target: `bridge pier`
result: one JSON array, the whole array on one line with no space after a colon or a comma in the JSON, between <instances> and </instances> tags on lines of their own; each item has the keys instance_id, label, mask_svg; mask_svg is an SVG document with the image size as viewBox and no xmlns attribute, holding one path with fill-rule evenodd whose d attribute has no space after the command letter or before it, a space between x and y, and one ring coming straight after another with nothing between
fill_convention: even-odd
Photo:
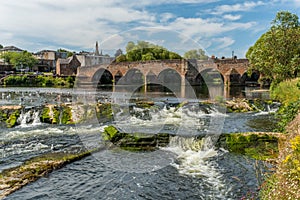
<instances>
[{"instance_id":1,"label":"bridge pier","mask_svg":"<svg viewBox=\"0 0 300 200\"><path fill-rule=\"evenodd\" d=\"M144 75L144 92L146 95L147 91L147 75Z\"/></svg>"},{"instance_id":2,"label":"bridge pier","mask_svg":"<svg viewBox=\"0 0 300 200\"><path fill-rule=\"evenodd\" d=\"M115 92L116 79L114 74L113 76L112 85L113 85L112 88L113 91L111 92Z\"/></svg>"},{"instance_id":3,"label":"bridge pier","mask_svg":"<svg viewBox=\"0 0 300 200\"><path fill-rule=\"evenodd\" d=\"M180 84L181 90L181 97L184 98L185 96L185 94L186 90L185 92L186 82L185 75L181 75L181 86Z\"/></svg>"}]
</instances>

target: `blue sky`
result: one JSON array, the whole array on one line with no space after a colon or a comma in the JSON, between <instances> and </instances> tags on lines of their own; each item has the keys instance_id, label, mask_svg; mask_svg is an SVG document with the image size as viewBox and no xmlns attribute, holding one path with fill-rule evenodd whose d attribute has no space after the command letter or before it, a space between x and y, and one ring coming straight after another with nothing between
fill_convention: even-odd
<instances>
[{"instance_id":1,"label":"blue sky","mask_svg":"<svg viewBox=\"0 0 300 200\"><path fill-rule=\"evenodd\" d=\"M20 48L34 52L45 49L55 50L61 48L77 51L92 51L97 40L103 52L112 55L119 48L125 51L125 47L128 41L145 40L166 47L171 50L181 54L191 49L200 48L204 49L208 55L231 57L232 51L240 58L244 57L247 50L262 34L268 30L273 19L278 11L283 10L289 11L300 16L300 0L263 0L257 1L253 0L247 1L234 0L230 1L220 0L159 0L155 1L145 0L141 1L131 0L55 0L16 0L12 1L0 0L0 44L5 46L14 45Z\"/></svg>"}]
</instances>

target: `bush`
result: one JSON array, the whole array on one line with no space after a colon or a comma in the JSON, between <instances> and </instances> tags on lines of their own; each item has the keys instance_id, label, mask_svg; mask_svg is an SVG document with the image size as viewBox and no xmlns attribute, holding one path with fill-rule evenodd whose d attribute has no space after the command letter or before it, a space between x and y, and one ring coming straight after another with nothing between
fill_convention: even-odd
<instances>
[{"instance_id":1,"label":"bush","mask_svg":"<svg viewBox=\"0 0 300 200\"><path fill-rule=\"evenodd\" d=\"M29 77L26 75L22 75L24 76L9 76L4 79L4 84L7 86L27 86L46 87L56 87L61 86L66 87L70 87L74 85L74 78L69 76L70 77L65 78L59 77L46 76L40 75L36 77Z\"/></svg>"}]
</instances>

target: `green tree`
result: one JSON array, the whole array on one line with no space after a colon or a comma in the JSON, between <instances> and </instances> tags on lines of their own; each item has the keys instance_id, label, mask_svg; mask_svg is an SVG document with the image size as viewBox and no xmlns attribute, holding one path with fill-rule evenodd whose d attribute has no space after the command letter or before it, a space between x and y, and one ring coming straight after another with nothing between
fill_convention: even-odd
<instances>
[{"instance_id":1,"label":"green tree","mask_svg":"<svg viewBox=\"0 0 300 200\"><path fill-rule=\"evenodd\" d=\"M183 57L187 59L191 59L206 60L208 59L208 56L206 55L204 50L200 49L196 50L198 49L193 49L191 50L190 50L186 52L185 52Z\"/></svg>"},{"instance_id":2,"label":"green tree","mask_svg":"<svg viewBox=\"0 0 300 200\"><path fill-rule=\"evenodd\" d=\"M65 49L60 48L60 49L57 50L57 52L66 52L67 53L67 57L69 57L73 56L76 52L72 52Z\"/></svg>"},{"instance_id":3,"label":"green tree","mask_svg":"<svg viewBox=\"0 0 300 200\"><path fill-rule=\"evenodd\" d=\"M0 49L4 48L2 47L4 46L0 44Z\"/></svg>"},{"instance_id":4,"label":"green tree","mask_svg":"<svg viewBox=\"0 0 300 200\"><path fill-rule=\"evenodd\" d=\"M181 56L176 53L169 51L165 48L161 46L153 44L149 42L145 41L137 41L137 44L131 41L127 43L126 50L126 54L123 56L119 56L116 58L116 62L133 61L137 61L144 60L142 61L151 60L172 59L181 59Z\"/></svg>"},{"instance_id":5,"label":"green tree","mask_svg":"<svg viewBox=\"0 0 300 200\"><path fill-rule=\"evenodd\" d=\"M275 18L271 24L271 28L258 39L254 45L247 50L246 56L250 62L250 70L257 70L267 78L269 78L274 81L275 84L287 79L295 78L300 70L300 25L298 16L289 12L285 11L281 11L277 13Z\"/></svg>"},{"instance_id":6,"label":"green tree","mask_svg":"<svg viewBox=\"0 0 300 200\"><path fill-rule=\"evenodd\" d=\"M126 48L126 52L129 52L135 48L135 43L131 41L129 43L128 41Z\"/></svg>"},{"instance_id":7,"label":"green tree","mask_svg":"<svg viewBox=\"0 0 300 200\"><path fill-rule=\"evenodd\" d=\"M5 61L14 66L14 68L20 69L24 69L28 67L31 70L34 65L37 64L38 61L37 60L30 52L26 51L21 51L23 52L7 52L0 56L5 60Z\"/></svg>"}]
</instances>

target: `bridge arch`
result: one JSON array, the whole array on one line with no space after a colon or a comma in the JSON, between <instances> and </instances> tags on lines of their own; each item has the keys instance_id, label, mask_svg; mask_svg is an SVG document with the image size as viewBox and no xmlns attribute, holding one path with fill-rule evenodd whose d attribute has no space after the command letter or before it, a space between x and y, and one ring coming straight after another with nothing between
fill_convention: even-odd
<instances>
[{"instance_id":1,"label":"bridge arch","mask_svg":"<svg viewBox=\"0 0 300 200\"><path fill-rule=\"evenodd\" d=\"M253 71L250 76L249 76L247 72L245 72L241 77L241 81L239 82L243 85L255 85L257 84L260 77L260 73L257 71Z\"/></svg>"},{"instance_id":2,"label":"bridge arch","mask_svg":"<svg viewBox=\"0 0 300 200\"><path fill-rule=\"evenodd\" d=\"M144 83L144 77L143 73L138 69L136 68L132 68L128 70L123 77L118 80L119 84L128 85L143 85Z\"/></svg>"},{"instance_id":3,"label":"bridge arch","mask_svg":"<svg viewBox=\"0 0 300 200\"><path fill-rule=\"evenodd\" d=\"M113 73L114 79L114 83L118 83L119 81L123 76L122 72L119 70L114 74Z\"/></svg>"},{"instance_id":4,"label":"bridge arch","mask_svg":"<svg viewBox=\"0 0 300 200\"><path fill-rule=\"evenodd\" d=\"M214 68L207 68L198 73L202 76L202 77L205 84L223 84L224 82L224 77L223 75L218 69Z\"/></svg>"},{"instance_id":5,"label":"bridge arch","mask_svg":"<svg viewBox=\"0 0 300 200\"><path fill-rule=\"evenodd\" d=\"M158 76L151 70L146 74L146 83L149 84L159 84Z\"/></svg>"},{"instance_id":6,"label":"bridge arch","mask_svg":"<svg viewBox=\"0 0 300 200\"><path fill-rule=\"evenodd\" d=\"M182 78L180 74L179 75L178 71L170 68L169 68L162 70L158 75L158 81L159 79L160 83L165 84L181 84L181 78Z\"/></svg>"},{"instance_id":7,"label":"bridge arch","mask_svg":"<svg viewBox=\"0 0 300 200\"><path fill-rule=\"evenodd\" d=\"M101 68L97 70L94 74L92 78L92 82L95 84L112 84L113 82L113 77L112 73L108 70L104 68Z\"/></svg>"}]
</instances>

